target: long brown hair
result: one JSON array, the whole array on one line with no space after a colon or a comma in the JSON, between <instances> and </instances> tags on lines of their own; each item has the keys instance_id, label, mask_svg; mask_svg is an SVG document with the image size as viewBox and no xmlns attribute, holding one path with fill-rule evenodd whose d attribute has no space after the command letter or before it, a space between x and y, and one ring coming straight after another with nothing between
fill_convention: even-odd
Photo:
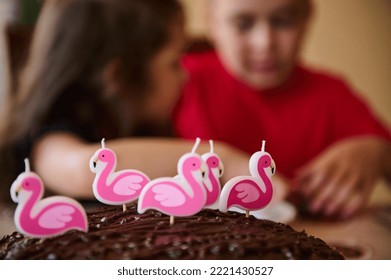
<instances>
[{"instance_id":1,"label":"long brown hair","mask_svg":"<svg viewBox=\"0 0 391 280\"><path fill-rule=\"evenodd\" d=\"M15 166L12 162L14 155L13 144L40 129L42 125L50 116L51 109L54 103L74 86L81 88L95 98L103 98L104 92L101 77L104 67L115 58L120 62L119 80L129 89L130 94L141 95L147 92L149 81L148 66L151 59L167 42L169 38L169 25L182 14L181 5L175 0L48 0L43 7L36 26L26 65L20 76L16 91L8 100L4 110L1 115L0 138L0 172L2 188L7 188L2 184L8 184L15 175Z\"/></svg>"}]
</instances>

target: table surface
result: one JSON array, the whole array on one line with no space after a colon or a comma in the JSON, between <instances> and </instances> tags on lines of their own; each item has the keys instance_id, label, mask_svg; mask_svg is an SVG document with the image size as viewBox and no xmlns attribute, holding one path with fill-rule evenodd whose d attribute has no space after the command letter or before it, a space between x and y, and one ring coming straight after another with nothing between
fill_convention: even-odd
<instances>
[{"instance_id":1,"label":"table surface","mask_svg":"<svg viewBox=\"0 0 391 280\"><path fill-rule=\"evenodd\" d=\"M367 208L360 214L349 220L329 222L316 220L312 220L302 217L298 217L289 224L295 229L299 231L305 230L309 234L321 238L329 244L338 248L343 248L348 259L382 259L391 260L391 189L384 184L378 184L371 197ZM0 205L0 238L16 230L13 221L14 205Z\"/></svg>"},{"instance_id":2,"label":"table surface","mask_svg":"<svg viewBox=\"0 0 391 280\"><path fill-rule=\"evenodd\" d=\"M382 259L387 260L391 260L391 188L384 183L379 183L372 194L367 207L358 215L348 220L331 222L316 220L311 220L307 218L299 217L289 224L298 231L304 230L309 234L321 238L329 244L338 248L344 248L349 251L345 251L347 259L372 259L377 260Z\"/></svg>"}]
</instances>

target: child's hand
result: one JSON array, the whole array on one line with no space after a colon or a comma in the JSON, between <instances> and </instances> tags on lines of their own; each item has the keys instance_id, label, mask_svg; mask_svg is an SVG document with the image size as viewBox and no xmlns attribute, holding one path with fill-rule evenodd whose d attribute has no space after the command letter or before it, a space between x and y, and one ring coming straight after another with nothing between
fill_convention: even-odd
<instances>
[{"instance_id":1,"label":"child's hand","mask_svg":"<svg viewBox=\"0 0 391 280\"><path fill-rule=\"evenodd\" d=\"M389 150L389 144L384 141L374 137L361 137L342 141L335 144L329 148L306 166L300 170L298 178L300 190L307 198L309 203L308 208L312 213L318 213L328 216L338 216L344 218L348 218L360 210L365 204L369 198L375 182L382 174L385 162L384 158Z\"/></svg>"}]
</instances>

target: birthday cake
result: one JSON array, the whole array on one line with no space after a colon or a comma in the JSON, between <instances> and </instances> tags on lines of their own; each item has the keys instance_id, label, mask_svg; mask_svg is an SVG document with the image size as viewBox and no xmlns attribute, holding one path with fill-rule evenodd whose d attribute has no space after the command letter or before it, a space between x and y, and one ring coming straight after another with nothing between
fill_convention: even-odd
<instances>
[{"instance_id":1,"label":"birthday cake","mask_svg":"<svg viewBox=\"0 0 391 280\"><path fill-rule=\"evenodd\" d=\"M217 210L203 210L199 213L188 217L176 217L174 225L170 225L168 216L154 210L149 210L142 214L137 214L137 205L133 204L124 213L121 207L105 207L88 213L89 231L85 232L73 230L54 237L42 238L27 237L18 232L3 237L0 241L0 259L150 259L343 259L343 256L320 239L306 234L304 231L298 232L287 225L266 220L260 220L251 216L247 218L242 214L231 212L223 213Z\"/></svg>"}]
</instances>

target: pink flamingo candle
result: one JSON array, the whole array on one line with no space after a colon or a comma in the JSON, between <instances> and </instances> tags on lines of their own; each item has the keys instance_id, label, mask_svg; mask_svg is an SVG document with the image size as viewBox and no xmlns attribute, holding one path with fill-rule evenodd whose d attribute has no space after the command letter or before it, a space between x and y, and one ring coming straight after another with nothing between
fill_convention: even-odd
<instances>
[{"instance_id":1,"label":"pink flamingo candle","mask_svg":"<svg viewBox=\"0 0 391 280\"><path fill-rule=\"evenodd\" d=\"M215 209L219 209L219 198L221 190L220 178L223 174L224 167L222 162L220 158L214 151L213 140L209 140L210 146L210 152L206 153L201 156L203 161L205 162L208 168L207 175L204 180L204 185L206 189L207 199L206 198L205 208Z\"/></svg>"},{"instance_id":2,"label":"pink flamingo candle","mask_svg":"<svg viewBox=\"0 0 391 280\"><path fill-rule=\"evenodd\" d=\"M178 175L174 177L159 178L151 181L144 187L140 195L138 206L138 213L143 213L148 209L154 209L171 216L170 217L170 224L173 224L174 220L174 216L190 216L202 210L206 201L206 197L205 188L203 184L203 171L207 168L199 155L195 153L200 141L198 137L191 153L187 153L180 158L177 165L178 171Z\"/></svg>"},{"instance_id":3,"label":"pink flamingo candle","mask_svg":"<svg viewBox=\"0 0 391 280\"><path fill-rule=\"evenodd\" d=\"M93 192L97 200L105 204L114 205L123 205L123 211L126 211L126 204L131 202L137 200L143 187L150 181L147 175L137 170L129 169L114 172L117 163L116 154L112 150L105 147L104 139L102 139L101 145L103 145L101 149L97 150L90 160L90 170L96 174L93 184Z\"/></svg>"},{"instance_id":4,"label":"pink flamingo candle","mask_svg":"<svg viewBox=\"0 0 391 280\"><path fill-rule=\"evenodd\" d=\"M265 141L263 141L262 147L262 151L257 152L252 155L249 162L249 168L251 176L240 176L232 178L225 184L221 193L219 205L219 210L225 212L232 207L237 207L246 211L246 217L249 217L249 210L259 210L267 206L271 201L273 193L273 189L271 177L275 172L275 164L269 153L265 152Z\"/></svg>"},{"instance_id":5,"label":"pink flamingo candle","mask_svg":"<svg viewBox=\"0 0 391 280\"><path fill-rule=\"evenodd\" d=\"M47 237L61 234L67 231L74 229L86 232L88 231L88 226L86 214L82 206L76 201L70 198L62 196L55 196L43 199L44 187L42 181L38 175L30 171L29 161L25 158L25 172L19 175L10 188L11 199L18 204L14 217L15 225L20 232L26 235L34 237Z\"/></svg>"}]
</instances>

